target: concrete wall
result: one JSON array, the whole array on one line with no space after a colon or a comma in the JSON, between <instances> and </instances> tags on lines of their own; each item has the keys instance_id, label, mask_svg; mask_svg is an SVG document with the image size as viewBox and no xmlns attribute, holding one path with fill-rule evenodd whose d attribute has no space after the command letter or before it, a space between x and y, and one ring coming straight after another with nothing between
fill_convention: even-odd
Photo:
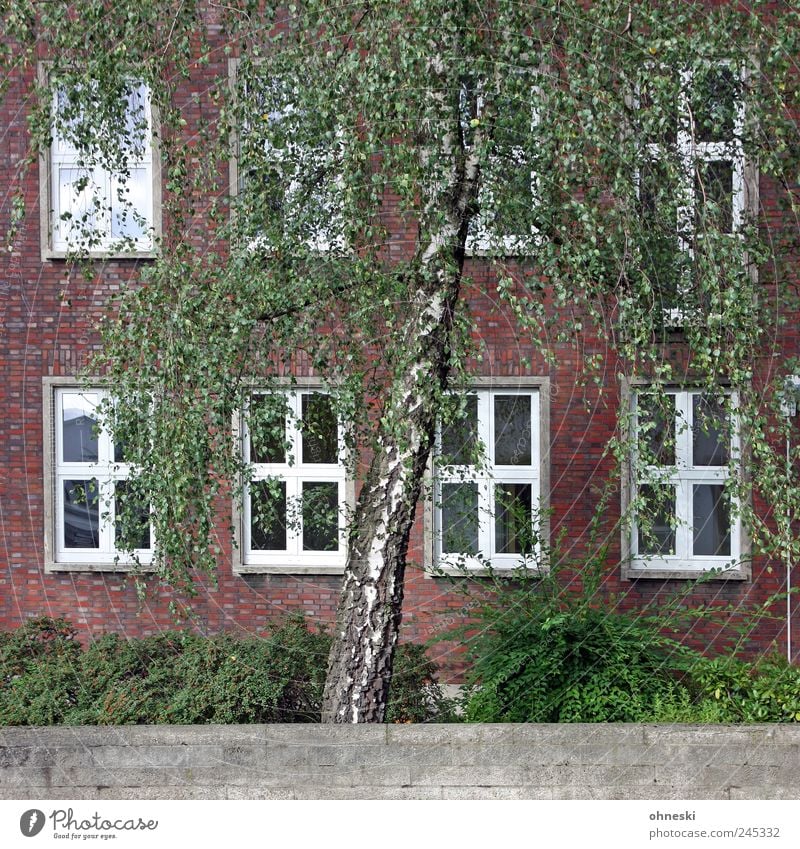
<instances>
[{"instance_id":1,"label":"concrete wall","mask_svg":"<svg viewBox=\"0 0 800 849\"><path fill-rule=\"evenodd\" d=\"M408 725L327 727L311 725L213 726L0 728L0 798L218 799L369 798L638 799L800 799L800 726L520 725Z\"/></svg>"}]
</instances>

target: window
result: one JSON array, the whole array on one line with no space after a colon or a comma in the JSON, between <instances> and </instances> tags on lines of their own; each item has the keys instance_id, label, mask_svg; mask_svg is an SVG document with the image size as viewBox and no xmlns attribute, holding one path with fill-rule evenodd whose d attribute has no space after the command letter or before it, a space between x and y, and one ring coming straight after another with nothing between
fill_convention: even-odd
<instances>
[{"instance_id":1,"label":"window","mask_svg":"<svg viewBox=\"0 0 800 849\"><path fill-rule=\"evenodd\" d=\"M120 95L124 100L124 143L120 151L108 149L108 137L113 137L117 131L108 127L89 127L81 111L86 107L78 104L75 91L55 84L53 94L53 122L48 191L50 216L48 230L50 236L49 251L59 255L80 248L96 253L152 252L154 245L154 213L156 197L159 193L154 175L152 116L149 89L142 83L131 83L129 89Z\"/></svg>"},{"instance_id":2,"label":"window","mask_svg":"<svg viewBox=\"0 0 800 849\"><path fill-rule=\"evenodd\" d=\"M492 150L485 167L478 201L480 212L471 222L466 247L471 254L496 254L508 256L530 253L536 237L536 230L532 222L533 209L538 195L537 179L521 142L526 139L539 120L538 112L520 107L521 90L529 94L531 89L515 79L510 81L507 96L498 100L492 133ZM475 79L464 79L460 90L459 101L463 137L468 148L472 143L473 122L482 118L484 105L483 84Z\"/></svg>"},{"instance_id":3,"label":"window","mask_svg":"<svg viewBox=\"0 0 800 849\"><path fill-rule=\"evenodd\" d=\"M630 541L631 562L635 569L677 572L739 568L743 553L741 524L727 484L731 473L731 460L738 459L739 441L729 408L735 405L735 396L714 397L699 390L669 390L663 393L641 390L634 395L634 416L636 440L635 479L633 490L635 514Z\"/></svg>"},{"instance_id":4,"label":"window","mask_svg":"<svg viewBox=\"0 0 800 849\"><path fill-rule=\"evenodd\" d=\"M705 63L683 71L675 82L664 74L664 69L649 67L647 80L639 89L638 105L645 140L638 181L644 241L644 266L654 292L661 296L667 324L680 325L686 317L686 304L691 302L692 279L705 255L707 267L718 269L720 262L715 248L741 230L747 205L743 143L744 115L743 97L744 72L728 62Z\"/></svg>"},{"instance_id":5,"label":"window","mask_svg":"<svg viewBox=\"0 0 800 849\"><path fill-rule=\"evenodd\" d=\"M141 502L129 482L130 469L121 446L114 443L109 432L102 424L101 406L106 397L104 391L57 387L54 391L50 434L52 451L48 466L49 530L52 534L48 559L52 566L129 564L133 562L129 549L133 549L136 559L143 563L150 561L152 546L148 504ZM124 540L122 528L114 521L123 506L131 511L133 522Z\"/></svg>"},{"instance_id":6,"label":"window","mask_svg":"<svg viewBox=\"0 0 800 849\"><path fill-rule=\"evenodd\" d=\"M240 126L231 184L237 198L237 211L244 241L252 248L268 249L277 242L290 240L315 252L342 250L346 246L341 203L342 182L341 177L342 133L323 112L298 108L295 87L287 80L266 79L259 65L249 65L246 70L234 68L241 113Z\"/></svg>"},{"instance_id":7,"label":"window","mask_svg":"<svg viewBox=\"0 0 800 849\"><path fill-rule=\"evenodd\" d=\"M251 470L251 477L245 488L242 522L243 565L342 569L345 561L344 514L346 480L341 429L328 394L311 390L296 390L282 394L253 393L243 419L243 455Z\"/></svg>"},{"instance_id":8,"label":"window","mask_svg":"<svg viewBox=\"0 0 800 849\"><path fill-rule=\"evenodd\" d=\"M540 470L540 394L538 389L524 390L474 390L464 396L459 416L440 432L437 445L434 509L434 554L438 567L463 567L480 570L489 566L498 569L537 565L539 552L541 479Z\"/></svg>"}]
</instances>

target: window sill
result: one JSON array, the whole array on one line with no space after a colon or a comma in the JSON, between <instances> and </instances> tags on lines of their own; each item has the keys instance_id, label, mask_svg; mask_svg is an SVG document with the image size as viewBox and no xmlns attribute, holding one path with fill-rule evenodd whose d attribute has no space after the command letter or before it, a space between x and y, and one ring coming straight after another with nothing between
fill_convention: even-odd
<instances>
[{"instance_id":1,"label":"window sill","mask_svg":"<svg viewBox=\"0 0 800 849\"><path fill-rule=\"evenodd\" d=\"M158 252L153 250L109 251L102 250L83 252L73 252L44 249L42 255L42 261L59 261L74 260L78 258L84 258L91 261L98 260L154 260L158 258Z\"/></svg>"},{"instance_id":2,"label":"window sill","mask_svg":"<svg viewBox=\"0 0 800 849\"><path fill-rule=\"evenodd\" d=\"M508 235L499 237L481 236L468 237L465 247L466 256L479 258L484 257L494 258L499 257L518 257L523 258L534 255L537 249L542 243L541 237L534 234L529 236L519 235Z\"/></svg>"},{"instance_id":3,"label":"window sill","mask_svg":"<svg viewBox=\"0 0 800 849\"><path fill-rule=\"evenodd\" d=\"M702 578L715 581L745 581L751 579L750 565L745 563L732 567L728 567L723 563L709 563L704 565L690 561L677 562L673 564L661 563L649 566L640 561L635 561L622 567L622 578L626 580L651 579L666 580L686 580ZM711 575L712 570L719 570Z\"/></svg>"},{"instance_id":4,"label":"window sill","mask_svg":"<svg viewBox=\"0 0 800 849\"><path fill-rule=\"evenodd\" d=\"M429 578L444 577L457 577L476 578L494 576L504 576L512 578L525 567L529 575L538 576L547 574L548 570L546 566L537 566L533 564L526 567L523 559L512 560L508 558L496 559L492 566L483 561L467 559L462 565L450 562L439 560L435 565L426 567L425 576Z\"/></svg>"},{"instance_id":5,"label":"window sill","mask_svg":"<svg viewBox=\"0 0 800 849\"><path fill-rule=\"evenodd\" d=\"M265 574L286 575L335 575L340 576L344 574L345 568L345 563L316 563L300 565L277 561L269 564L238 563L233 565L233 573L241 575Z\"/></svg>"},{"instance_id":6,"label":"window sill","mask_svg":"<svg viewBox=\"0 0 800 849\"><path fill-rule=\"evenodd\" d=\"M150 573L156 570L148 563L136 564L122 561L116 562L110 561L108 562L46 562L44 569L45 574L72 573L78 572L87 573L121 573L126 574L135 571L142 573Z\"/></svg>"}]
</instances>

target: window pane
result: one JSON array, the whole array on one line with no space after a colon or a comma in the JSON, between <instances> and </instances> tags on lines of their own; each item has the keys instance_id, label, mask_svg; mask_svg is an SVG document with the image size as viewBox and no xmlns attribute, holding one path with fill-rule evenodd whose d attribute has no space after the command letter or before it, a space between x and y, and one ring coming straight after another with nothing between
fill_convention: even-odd
<instances>
[{"instance_id":1,"label":"window pane","mask_svg":"<svg viewBox=\"0 0 800 849\"><path fill-rule=\"evenodd\" d=\"M693 428L692 432L693 460L694 466L722 466L727 464L729 460L729 454L725 439L727 428L727 418L724 408L718 399L710 396L696 394L692 396L693 410Z\"/></svg>"},{"instance_id":2,"label":"window pane","mask_svg":"<svg viewBox=\"0 0 800 849\"><path fill-rule=\"evenodd\" d=\"M733 162L724 160L714 160L697 164L695 183L696 211L696 229L700 232L712 228L724 233L731 233L733 229Z\"/></svg>"},{"instance_id":3,"label":"window pane","mask_svg":"<svg viewBox=\"0 0 800 849\"><path fill-rule=\"evenodd\" d=\"M147 113L147 107L149 99L149 90L144 84L138 84L128 93L127 98L125 121L126 125L124 138L126 145L135 157L140 158L146 154L149 140Z\"/></svg>"},{"instance_id":4,"label":"window pane","mask_svg":"<svg viewBox=\"0 0 800 849\"><path fill-rule=\"evenodd\" d=\"M471 124L472 120L479 117L479 104L480 100L478 79L474 76L463 76L460 82L459 93L459 118L465 146L471 146L474 138L474 130Z\"/></svg>"},{"instance_id":5,"label":"window pane","mask_svg":"<svg viewBox=\"0 0 800 849\"><path fill-rule=\"evenodd\" d=\"M638 117L641 124L641 135L648 144L658 144L668 148L676 143L677 138L678 94L678 83L677 76L659 76L656 68L647 67L647 75L638 88L638 96L639 104Z\"/></svg>"},{"instance_id":6,"label":"window pane","mask_svg":"<svg viewBox=\"0 0 800 849\"><path fill-rule=\"evenodd\" d=\"M641 163L639 171L639 208L641 216L640 247L642 259L642 269L649 283L652 298L656 301L655 306L664 309L672 309L678 306L678 295L681 277L681 254L678 238L678 206L680 202L680 193L675 192L676 176L662 159L647 159Z\"/></svg>"},{"instance_id":7,"label":"window pane","mask_svg":"<svg viewBox=\"0 0 800 849\"><path fill-rule=\"evenodd\" d=\"M303 482L302 489L303 549L309 551L337 551L339 547L338 530L338 484L334 482Z\"/></svg>"},{"instance_id":8,"label":"window pane","mask_svg":"<svg viewBox=\"0 0 800 849\"><path fill-rule=\"evenodd\" d=\"M150 525L150 512L148 503L137 494L127 481L115 481L115 544L118 549L147 549L151 548Z\"/></svg>"},{"instance_id":9,"label":"window pane","mask_svg":"<svg viewBox=\"0 0 800 849\"><path fill-rule=\"evenodd\" d=\"M77 154L79 148L84 149L88 140L86 133L85 120L83 116L83 109L77 104L81 93L76 90L68 91L60 86L56 93L56 102L54 118L58 125L55 129L54 149L60 153Z\"/></svg>"},{"instance_id":10,"label":"window pane","mask_svg":"<svg viewBox=\"0 0 800 849\"><path fill-rule=\"evenodd\" d=\"M675 464L675 395L667 395L660 398L656 396L639 395L637 401L638 444L641 464L648 465L671 466Z\"/></svg>"},{"instance_id":11,"label":"window pane","mask_svg":"<svg viewBox=\"0 0 800 849\"><path fill-rule=\"evenodd\" d=\"M675 488L667 485L640 485L638 492L641 503L637 517L638 555L662 555L675 554Z\"/></svg>"},{"instance_id":12,"label":"window pane","mask_svg":"<svg viewBox=\"0 0 800 849\"><path fill-rule=\"evenodd\" d=\"M113 238L127 238L140 240L147 236L151 223L151 202L152 182L149 169L144 167L130 168L127 179L117 178L113 182L111 234Z\"/></svg>"},{"instance_id":13,"label":"window pane","mask_svg":"<svg viewBox=\"0 0 800 849\"><path fill-rule=\"evenodd\" d=\"M501 146L496 148L487 166L485 184L489 189L487 197L482 198L489 212L484 223L497 235L524 234L530 231L534 206L531 179L531 165L525 161L518 148Z\"/></svg>"},{"instance_id":14,"label":"window pane","mask_svg":"<svg viewBox=\"0 0 800 849\"><path fill-rule=\"evenodd\" d=\"M534 547L532 520L532 486L528 484L519 484L506 483L495 486L495 549L498 554L530 554Z\"/></svg>"},{"instance_id":15,"label":"window pane","mask_svg":"<svg viewBox=\"0 0 800 849\"><path fill-rule=\"evenodd\" d=\"M97 229L97 219L101 217L104 199L104 191L94 183L92 172L84 168L58 166L58 211L60 220L57 225L64 239L72 236L76 239L93 234Z\"/></svg>"},{"instance_id":16,"label":"window pane","mask_svg":"<svg viewBox=\"0 0 800 849\"><path fill-rule=\"evenodd\" d=\"M694 119L695 140L702 142L725 141L732 140L735 122L738 83L733 69L728 67L701 67L694 71L692 86L692 111Z\"/></svg>"},{"instance_id":17,"label":"window pane","mask_svg":"<svg viewBox=\"0 0 800 849\"><path fill-rule=\"evenodd\" d=\"M97 479L86 480L63 480L64 506L64 548L99 548L99 494Z\"/></svg>"},{"instance_id":18,"label":"window pane","mask_svg":"<svg viewBox=\"0 0 800 849\"><path fill-rule=\"evenodd\" d=\"M474 555L478 554L478 533L479 529L478 506L478 483L467 482L442 484L442 553Z\"/></svg>"},{"instance_id":19,"label":"window pane","mask_svg":"<svg viewBox=\"0 0 800 849\"><path fill-rule=\"evenodd\" d=\"M284 399L280 396L269 396L261 394L251 396L248 414L248 425L250 440L250 462L258 464L279 463L286 463L286 416Z\"/></svg>"},{"instance_id":20,"label":"window pane","mask_svg":"<svg viewBox=\"0 0 800 849\"><path fill-rule=\"evenodd\" d=\"M97 436L98 420L97 410L98 400L96 395L76 393L63 393L62 398L62 456L64 462L98 462L98 440Z\"/></svg>"},{"instance_id":21,"label":"window pane","mask_svg":"<svg viewBox=\"0 0 800 849\"><path fill-rule=\"evenodd\" d=\"M302 396L302 462L306 464L336 464L338 460L338 428L336 416L330 397L320 393L306 393Z\"/></svg>"},{"instance_id":22,"label":"window pane","mask_svg":"<svg viewBox=\"0 0 800 849\"><path fill-rule=\"evenodd\" d=\"M126 462L125 455L125 445L118 438L114 443L113 447L114 463L121 463Z\"/></svg>"},{"instance_id":23,"label":"window pane","mask_svg":"<svg viewBox=\"0 0 800 849\"><path fill-rule=\"evenodd\" d=\"M464 416L456 419L446 427L442 429L442 450L444 462L450 465L470 465L475 463L476 459L478 436L478 400L476 395L469 395L464 400Z\"/></svg>"},{"instance_id":24,"label":"window pane","mask_svg":"<svg viewBox=\"0 0 800 849\"><path fill-rule=\"evenodd\" d=\"M251 550L274 550L285 551L287 547L286 540L287 509L286 488L285 482L273 480L263 480L252 483L250 487L251 509Z\"/></svg>"},{"instance_id":25,"label":"window pane","mask_svg":"<svg viewBox=\"0 0 800 849\"><path fill-rule=\"evenodd\" d=\"M530 465L532 455L531 424L531 395L498 395L494 397L495 450L494 465Z\"/></svg>"},{"instance_id":26,"label":"window pane","mask_svg":"<svg viewBox=\"0 0 800 849\"><path fill-rule=\"evenodd\" d=\"M720 485L701 484L693 486L693 514L694 520L693 551L694 555L723 556L730 556L730 518L728 506L723 496L724 487Z\"/></svg>"}]
</instances>

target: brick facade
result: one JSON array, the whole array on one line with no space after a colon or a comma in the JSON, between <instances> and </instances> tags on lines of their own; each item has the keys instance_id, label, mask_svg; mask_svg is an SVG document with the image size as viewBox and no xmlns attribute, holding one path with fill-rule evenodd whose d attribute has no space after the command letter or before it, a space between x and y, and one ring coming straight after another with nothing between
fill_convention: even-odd
<instances>
[{"instance_id":1,"label":"brick facade","mask_svg":"<svg viewBox=\"0 0 800 849\"><path fill-rule=\"evenodd\" d=\"M75 376L99 341L93 328L108 299L119 288L135 284L143 260L98 260L94 279L89 280L64 260L41 260L38 165L21 167L30 147L24 111L34 72L29 69L24 77L16 70L0 109L0 231L6 232L11 221L10 197L21 179L27 211L11 249L0 258L0 369L0 401L5 417L0 449L0 629L12 629L31 616L44 615L68 617L86 637L113 630L133 637L159 632L176 626L168 609L169 595L153 583L147 600L139 601L132 583L123 572L44 572L44 538L43 377ZM557 368L548 367L492 296L494 284L488 264L475 257L467 271L476 283L469 292L475 332L486 354L475 372L488 377L540 376L549 378L551 540L566 528L565 553L576 562L585 554L587 529L598 504L598 488L608 482L612 466L603 450L615 429L620 387L610 343L585 333L557 347ZM225 521L219 522L218 541L222 549L216 588L203 584L193 607L200 630L240 629L257 634L282 614L300 610L313 621L330 623L335 613L340 579L334 575L235 574L232 568L233 552ZM446 580L424 574L423 511L420 507L410 550L402 638L421 641L468 617L471 603ZM706 582L687 595L686 604L758 606L786 585L783 564L755 558L751 580ZM624 580L620 563L620 531L613 530L620 506L619 493L611 495L604 527L610 536L605 589L623 609L638 609L678 589L684 582L646 578ZM225 59L197 68L183 90L188 137L201 115L191 91L206 92L213 81L226 75ZM784 622L763 620L745 641L753 656L766 652L774 645L785 652ZM774 189L763 180L759 190L766 225L779 229L781 222ZM583 355L597 351L606 357L599 387L591 380L583 386ZM724 644L727 637L700 619L690 638L700 645ZM447 643L437 643L430 653L454 671L459 667ZM785 346L787 354L798 353L796 327L790 324ZM404 235L400 230L388 249L402 256ZM680 359L684 353L678 341L664 355ZM191 238L203 240L201 219ZM774 364L764 363L765 377Z\"/></svg>"}]
</instances>

